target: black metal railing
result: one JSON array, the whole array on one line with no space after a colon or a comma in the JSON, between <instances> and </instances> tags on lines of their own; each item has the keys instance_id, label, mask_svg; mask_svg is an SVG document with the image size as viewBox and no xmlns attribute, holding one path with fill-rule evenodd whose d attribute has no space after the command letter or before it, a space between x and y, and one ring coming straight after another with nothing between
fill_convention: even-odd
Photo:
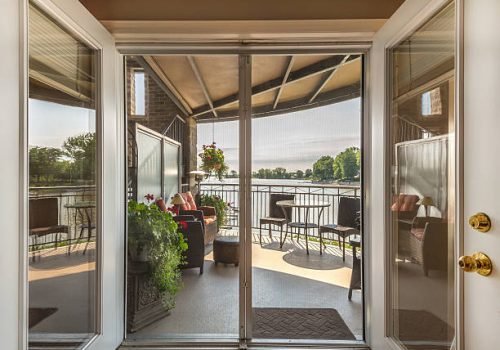
<instances>
[{"instance_id":1,"label":"black metal railing","mask_svg":"<svg viewBox=\"0 0 500 350\"><path fill-rule=\"evenodd\" d=\"M326 202L330 204L322 213L320 217L320 209L310 209L308 218L309 222L318 223L318 216L319 218L319 224L337 223L338 207L339 201L341 197L360 198L361 192L360 186L352 185L325 185L321 184L293 185L284 183L280 184L252 184L251 188L252 208L252 228L259 228L259 220L269 214L269 199L271 193L288 194L293 194L297 200L306 201L313 203ZM239 213L238 209L239 197L239 184L217 183L201 183L201 193L209 195L217 195L232 206L228 213L227 226L238 227L239 221ZM294 214L293 220L304 221L304 210L296 210ZM317 230L313 230L313 236ZM301 218L297 217L302 214Z\"/></svg>"}]
</instances>

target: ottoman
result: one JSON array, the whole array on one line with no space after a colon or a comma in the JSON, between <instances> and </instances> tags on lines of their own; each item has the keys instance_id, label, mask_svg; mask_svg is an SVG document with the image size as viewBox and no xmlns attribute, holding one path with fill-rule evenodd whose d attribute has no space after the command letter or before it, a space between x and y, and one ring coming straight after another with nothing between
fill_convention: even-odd
<instances>
[{"instance_id":1,"label":"ottoman","mask_svg":"<svg viewBox=\"0 0 500 350\"><path fill-rule=\"evenodd\" d=\"M215 264L219 263L229 264L233 264L238 267L239 261L239 237L235 236L220 236L215 239L213 243L213 255Z\"/></svg>"}]
</instances>

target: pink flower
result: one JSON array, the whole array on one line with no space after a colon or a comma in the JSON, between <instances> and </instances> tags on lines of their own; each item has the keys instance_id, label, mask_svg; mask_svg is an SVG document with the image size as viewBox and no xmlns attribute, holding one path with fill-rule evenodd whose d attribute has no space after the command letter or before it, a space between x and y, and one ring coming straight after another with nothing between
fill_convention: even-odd
<instances>
[{"instance_id":1,"label":"pink flower","mask_svg":"<svg viewBox=\"0 0 500 350\"><path fill-rule=\"evenodd\" d=\"M186 221L179 221L178 224L179 228L183 230L187 230L188 229L188 225Z\"/></svg>"},{"instance_id":2,"label":"pink flower","mask_svg":"<svg viewBox=\"0 0 500 350\"><path fill-rule=\"evenodd\" d=\"M154 200L154 195L152 194L147 194L143 197L149 202L150 202Z\"/></svg>"}]
</instances>

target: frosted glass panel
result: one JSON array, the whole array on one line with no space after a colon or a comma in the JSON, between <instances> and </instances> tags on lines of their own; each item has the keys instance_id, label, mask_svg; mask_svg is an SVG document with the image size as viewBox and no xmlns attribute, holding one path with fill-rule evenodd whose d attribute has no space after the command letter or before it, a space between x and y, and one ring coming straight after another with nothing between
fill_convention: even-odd
<instances>
[{"instance_id":1,"label":"frosted glass panel","mask_svg":"<svg viewBox=\"0 0 500 350\"><path fill-rule=\"evenodd\" d=\"M144 200L144 196L147 194L152 194L156 197L161 197L161 182L162 172L161 155L162 157L161 149L162 145L161 140L155 137L140 131L137 134L138 165L137 182L137 191L138 201Z\"/></svg>"},{"instance_id":2,"label":"frosted glass panel","mask_svg":"<svg viewBox=\"0 0 500 350\"><path fill-rule=\"evenodd\" d=\"M164 196L167 200L173 196L174 194L179 192L179 146L168 142L164 142Z\"/></svg>"}]
</instances>

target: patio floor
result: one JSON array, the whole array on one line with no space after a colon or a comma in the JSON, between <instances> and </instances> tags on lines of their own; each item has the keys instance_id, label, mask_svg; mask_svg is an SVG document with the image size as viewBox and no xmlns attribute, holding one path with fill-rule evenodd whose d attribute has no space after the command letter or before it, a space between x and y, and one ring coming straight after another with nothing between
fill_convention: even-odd
<instances>
[{"instance_id":1,"label":"patio floor","mask_svg":"<svg viewBox=\"0 0 500 350\"><path fill-rule=\"evenodd\" d=\"M341 250L336 245L328 245L324 254L320 256L318 242L310 242L310 255L306 255L303 238L299 242L288 240L280 251L278 237L271 238L264 234L262 247L258 243L258 233L253 235L253 308L324 308L335 309L357 339L362 339L362 293L354 290L352 301L348 301L347 294L351 271L352 257L350 248L346 250L346 262L342 263ZM237 338L238 326L238 313L239 269L231 265L214 265L211 251L205 257L205 273L201 276L198 269L183 270L183 287L176 299L176 306L168 316L133 334L128 338L221 337ZM42 251L42 259L30 265L30 307L41 308L56 308L56 312L44 319L29 331L37 333L52 332L57 329L58 333L84 334L93 328L92 322L93 316L89 307L95 265L92 261L95 255L95 245L91 243L86 255L82 255L84 244L75 246L70 256L66 255L66 247ZM430 312L446 324L449 315L446 274L435 270L427 277L423 275L420 265L399 261L398 266L400 281L399 301L401 309ZM235 234L234 230L224 234Z\"/></svg>"},{"instance_id":2,"label":"patio floor","mask_svg":"<svg viewBox=\"0 0 500 350\"><path fill-rule=\"evenodd\" d=\"M357 339L362 339L362 300L360 291L354 291L351 302L347 299L347 295L351 272L352 254L350 250L346 249L346 263L342 262L342 253L338 246L328 245L323 255L319 255L319 242L309 242L310 255L306 254L305 243L302 237L298 242L288 239L280 251L278 237L269 238L265 231L262 247L258 243L258 232L254 232L252 250L253 248L253 307L312 308L335 308ZM183 288L176 298L176 305L170 315L129 336L133 338L198 335L202 333L204 337L213 337L236 336L238 329L238 311L239 269L232 265L214 264L212 253L208 253L205 258L204 274L199 276L198 269L183 270ZM226 231L221 234L234 235L236 231Z\"/></svg>"}]
</instances>

